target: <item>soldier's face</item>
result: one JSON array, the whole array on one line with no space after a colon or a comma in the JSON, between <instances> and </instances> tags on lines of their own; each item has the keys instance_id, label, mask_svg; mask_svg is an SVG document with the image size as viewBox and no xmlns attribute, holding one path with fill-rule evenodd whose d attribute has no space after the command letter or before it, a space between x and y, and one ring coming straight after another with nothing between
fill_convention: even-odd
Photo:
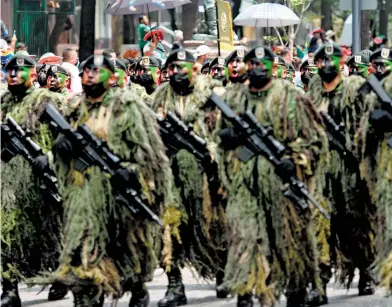
<instances>
[{"instance_id":1,"label":"soldier's face","mask_svg":"<svg viewBox=\"0 0 392 307\"><path fill-rule=\"evenodd\" d=\"M69 83L69 78L66 74L60 73L56 73L58 83L58 87L61 89L68 87Z\"/></svg>"},{"instance_id":2,"label":"soldier's face","mask_svg":"<svg viewBox=\"0 0 392 307\"><path fill-rule=\"evenodd\" d=\"M372 73L374 74L381 79L382 78L386 75L389 74L392 69L392 63L391 61L383 60L377 60L373 61L371 66L370 73Z\"/></svg>"},{"instance_id":3,"label":"soldier's face","mask_svg":"<svg viewBox=\"0 0 392 307\"><path fill-rule=\"evenodd\" d=\"M35 68L23 67L18 67L20 68L15 68L7 69L7 73L6 78L7 84L13 86L21 84L25 84L26 87L31 87L37 76L36 70Z\"/></svg>"},{"instance_id":4,"label":"soldier's face","mask_svg":"<svg viewBox=\"0 0 392 307\"><path fill-rule=\"evenodd\" d=\"M241 58L238 57L228 63L228 72L229 76L234 78L239 77L245 74L245 64Z\"/></svg>"},{"instance_id":5,"label":"soldier's face","mask_svg":"<svg viewBox=\"0 0 392 307\"><path fill-rule=\"evenodd\" d=\"M215 77L224 77L225 75L225 71L224 67L218 65L214 65L211 69L210 71L210 75L214 78Z\"/></svg>"},{"instance_id":6,"label":"soldier's face","mask_svg":"<svg viewBox=\"0 0 392 307\"><path fill-rule=\"evenodd\" d=\"M193 83L196 77L197 72L197 68L192 65L194 64L190 62L180 61L175 61L177 62L170 63L168 66L168 74L169 78L177 74L187 75L191 85Z\"/></svg>"},{"instance_id":7,"label":"soldier's face","mask_svg":"<svg viewBox=\"0 0 392 307\"><path fill-rule=\"evenodd\" d=\"M111 77L112 79L113 74L108 68L104 67L89 66L84 68L83 73L82 80L82 84L87 85L94 85L102 82L106 89L109 85ZM117 80L117 76L115 76L115 81L113 82L114 84Z\"/></svg>"},{"instance_id":8,"label":"soldier's face","mask_svg":"<svg viewBox=\"0 0 392 307\"><path fill-rule=\"evenodd\" d=\"M123 88L127 85L128 81L127 79L127 75L125 71L120 69L116 68L117 79L117 83L118 87Z\"/></svg>"}]
</instances>

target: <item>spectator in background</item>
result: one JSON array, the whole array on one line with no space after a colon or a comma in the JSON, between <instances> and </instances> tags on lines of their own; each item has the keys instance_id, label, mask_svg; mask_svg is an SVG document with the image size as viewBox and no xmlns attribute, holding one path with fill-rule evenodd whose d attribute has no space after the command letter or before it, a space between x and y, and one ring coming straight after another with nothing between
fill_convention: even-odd
<instances>
[{"instance_id":1,"label":"spectator in background","mask_svg":"<svg viewBox=\"0 0 392 307\"><path fill-rule=\"evenodd\" d=\"M62 59L62 57L58 56L57 57L54 53L48 52L44 54L40 57L38 63L43 65L46 64L51 64L55 65L55 64L59 65Z\"/></svg>"},{"instance_id":2,"label":"spectator in background","mask_svg":"<svg viewBox=\"0 0 392 307\"><path fill-rule=\"evenodd\" d=\"M77 66L79 66L79 57L77 51L71 48L66 48L63 52L63 62L61 66L66 69L69 73L70 77L70 91L77 94L82 92L82 86L81 81L79 77L79 70Z\"/></svg>"},{"instance_id":3,"label":"spectator in background","mask_svg":"<svg viewBox=\"0 0 392 307\"><path fill-rule=\"evenodd\" d=\"M149 31L150 31L149 20L147 16L146 15L142 15L140 16L139 16L138 35L138 42L141 55L142 57L144 54L144 48L147 43L148 42L144 40L144 38Z\"/></svg>"},{"instance_id":4,"label":"spectator in background","mask_svg":"<svg viewBox=\"0 0 392 307\"><path fill-rule=\"evenodd\" d=\"M183 32L181 30L177 30L175 31L174 32L175 36L175 40L172 47L172 51L178 49L184 49L183 42L184 38L183 36Z\"/></svg>"},{"instance_id":5,"label":"spectator in background","mask_svg":"<svg viewBox=\"0 0 392 307\"><path fill-rule=\"evenodd\" d=\"M105 56L110 59L117 59L117 57L116 52L112 49L104 49L102 53Z\"/></svg>"},{"instance_id":6,"label":"spectator in background","mask_svg":"<svg viewBox=\"0 0 392 307\"><path fill-rule=\"evenodd\" d=\"M164 64L168 55L168 54L165 49L161 42L162 40L163 42L164 35L164 31L158 27L155 27L150 30L144 38L144 41L146 41L146 45L144 47L144 55L146 56L153 57L159 60Z\"/></svg>"},{"instance_id":7,"label":"spectator in background","mask_svg":"<svg viewBox=\"0 0 392 307\"><path fill-rule=\"evenodd\" d=\"M323 43L323 29L319 28L316 28L312 33L313 37L311 39L308 50L308 53L314 53Z\"/></svg>"},{"instance_id":8,"label":"spectator in background","mask_svg":"<svg viewBox=\"0 0 392 307\"><path fill-rule=\"evenodd\" d=\"M290 49L286 47L285 47L281 50L280 55L283 59L284 59L285 63L290 63L290 64L292 63L292 59Z\"/></svg>"},{"instance_id":9,"label":"spectator in background","mask_svg":"<svg viewBox=\"0 0 392 307\"><path fill-rule=\"evenodd\" d=\"M296 87L301 84L301 73L300 69L301 65L301 59L297 58L299 57L294 57L293 60L293 64L295 69L294 84Z\"/></svg>"},{"instance_id":10,"label":"spectator in background","mask_svg":"<svg viewBox=\"0 0 392 307\"><path fill-rule=\"evenodd\" d=\"M15 53L16 52L22 50L27 51L27 45L23 42L18 42L16 45Z\"/></svg>"},{"instance_id":11,"label":"spectator in background","mask_svg":"<svg viewBox=\"0 0 392 307\"><path fill-rule=\"evenodd\" d=\"M196 52L194 55L196 59L195 65L198 69L198 73L200 73L201 69L208 59L211 51L209 47L206 45L199 45L201 46L197 47Z\"/></svg>"}]
</instances>

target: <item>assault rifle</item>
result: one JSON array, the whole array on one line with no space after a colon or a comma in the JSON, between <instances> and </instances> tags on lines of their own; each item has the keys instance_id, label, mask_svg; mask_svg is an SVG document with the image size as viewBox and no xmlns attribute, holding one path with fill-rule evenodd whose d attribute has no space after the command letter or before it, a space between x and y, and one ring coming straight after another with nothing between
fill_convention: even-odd
<instances>
[{"instance_id":1,"label":"assault rifle","mask_svg":"<svg viewBox=\"0 0 392 307\"><path fill-rule=\"evenodd\" d=\"M65 136L72 145L75 154L74 165L75 169L79 171L83 171L91 166L97 166L103 171L108 173L113 176L117 170L121 169L121 162L120 158L113 154L107 146L106 142L98 139L88 127L84 124L79 126L75 131L65 119L52 104L47 104L44 112L40 120L49 123L52 128ZM114 194L116 200L127 207L133 214L139 214L163 227L163 224L159 217L145 204L138 192L130 187L123 191L113 186Z\"/></svg>"},{"instance_id":2,"label":"assault rifle","mask_svg":"<svg viewBox=\"0 0 392 307\"><path fill-rule=\"evenodd\" d=\"M168 157L175 154L182 149L186 150L195 156L195 157L201 164L206 173L213 193L217 192L219 188L218 171L217 165L211 158L209 150L208 150L206 141L194 132L192 125L187 125L171 111L169 111L164 119L157 119L160 127L160 134L164 144L167 147Z\"/></svg>"},{"instance_id":3,"label":"assault rifle","mask_svg":"<svg viewBox=\"0 0 392 307\"><path fill-rule=\"evenodd\" d=\"M272 165L276 168L281 162L286 149L284 145L274 138L271 128L264 127L250 111L246 111L241 117L234 112L220 97L213 93L209 100L220 109L225 117L233 126L235 131L239 133L243 139L243 147L237 153L237 158L246 163L252 156L261 155L268 159ZM307 190L306 185L295 176L288 178L284 178L284 174L277 174L284 182L287 179L288 185L283 192L284 196L304 210L309 208L308 203L309 200L327 220L331 218Z\"/></svg>"},{"instance_id":4,"label":"assault rifle","mask_svg":"<svg viewBox=\"0 0 392 307\"><path fill-rule=\"evenodd\" d=\"M34 159L43 154L42 150L39 145L35 143L17 123L12 117L8 117L5 124L1 124L1 159L7 163L15 156L20 155L25 159L34 170ZM40 183L40 189L52 198L57 203L61 203L61 198L58 193L56 185L57 181L56 177L48 172L41 172L38 176Z\"/></svg>"}]
</instances>

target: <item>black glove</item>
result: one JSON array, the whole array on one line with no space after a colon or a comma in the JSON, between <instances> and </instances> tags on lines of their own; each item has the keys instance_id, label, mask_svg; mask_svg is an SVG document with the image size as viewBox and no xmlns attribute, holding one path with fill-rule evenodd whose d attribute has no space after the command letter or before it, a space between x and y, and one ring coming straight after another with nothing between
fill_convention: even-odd
<instances>
[{"instance_id":1,"label":"black glove","mask_svg":"<svg viewBox=\"0 0 392 307\"><path fill-rule=\"evenodd\" d=\"M276 166L275 171L276 174L282 179L284 183L287 183L291 177L295 176L296 174L296 170L294 162L290 159L282 159L280 163Z\"/></svg>"},{"instance_id":2,"label":"black glove","mask_svg":"<svg viewBox=\"0 0 392 307\"><path fill-rule=\"evenodd\" d=\"M39 156L34 159L32 164L33 172L37 174L41 174L50 171L49 165L49 161L47 155L42 155L40 156Z\"/></svg>"},{"instance_id":3,"label":"black glove","mask_svg":"<svg viewBox=\"0 0 392 307\"><path fill-rule=\"evenodd\" d=\"M63 159L67 160L71 160L73 156L73 147L71 143L64 135L60 135L56 140L53 146L52 151L55 157L59 156Z\"/></svg>"},{"instance_id":4,"label":"black glove","mask_svg":"<svg viewBox=\"0 0 392 307\"><path fill-rule=\"evenodd\" d=\"M369 120L372 125L377 132L385 133L386 132L392 132L392 114L389 112L385 110L379 109L375 109L371 114Z\"/></svg>"},{"instance_id":5,"label":"black glove","mask_svg":"<svg viewBox=\"0 0 392 307\"><path fill-rule=\"evenodd\" d=\"M221 140L221 147L226 150L233 150L240 146L241 144L241 135L235 131L236 130L232 127L228 127L228 128L223 129L219 132L219 136Z\"/></svg>"},{"instance_id":6,"label":"black glove","mask_svg":"<svg viewBox=\"0 0 392 307\"><path fill-rule=\"evenodd\" d=\"M131 188L136 191L139 192L141 191L142 187L139 181L139 177L137 173L133 171L130 171L126 169L118 169L115 173L111 178L110 181L113 188L119 190L124 191L128 188Z\"/></svg>"}]
</instances>

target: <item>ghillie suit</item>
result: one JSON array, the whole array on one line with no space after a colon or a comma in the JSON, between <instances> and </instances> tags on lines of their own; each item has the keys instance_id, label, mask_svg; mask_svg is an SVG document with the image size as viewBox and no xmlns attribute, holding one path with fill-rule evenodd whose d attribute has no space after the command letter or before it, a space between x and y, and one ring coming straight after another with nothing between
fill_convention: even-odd
<instances>
[{"instance_id":1,"label":"ghillie suit","mask_svg":"<svg viewBox=\"0 0 392 307\"><path fill-rule=\"evenodd\" d=\"M42 192L39 180L26 160L21 156L17 156L7 163L1 162L1 275L3 282L3 291L9 283L16 287L17 283L38 275L39 272L53 270L57 267L60 252L62 206ZM31 137L42 149L45 154L52 148L53 136L47 124L39 124L38 120L45 104L49 100L61 110L64 102L61 96L44 89L30 89L24 97L14 96L9 92L5 92L1 99L2 103L1 110L2 123L11 115L23 129L31 132Z\"/></svg>"},{"instance_id":2,"label":"ghillie suit","mask_svg":"<svg viewBox=\"0 0 392 307\"><path fill-rule=\"evenodd\" d=\"M221 177L228 194L228 201L226 210L229 231L228 236L228 260L225 270L225 285L233 293L243 296L255 293L262 305L271 306L277 297L284 292L289 296L295 293L306 297L306 288L309 283L317 281L317 260L316 245L312 223L312 210L303 211L283 196L282 189L282 182L276 174L270 162L262 156L255 156L245 164L237 159L233 150L227 150L218 155ZM269 89L256 94L249 92L248 85L227 87L226 92L223 98L238 115L249 109L255 115L260 123L273 128L273 135L288 148L288 158L292 158L299 179L310 184L316 172L323 172L321 168L328 156L323 150L326 138L318 123L319 119L312 104L292 85L282 80L273 80ZM223 117L219 128L225 128L226 122ZM319 159L322 163L317 166ZM316 282L319 287L321 282Z\"/></svg>"},{"instance_id":3,"label":"ghillie suit","mask_svg":"<svg viewBox=\"0 0 392 307\"><path fill-rule=\"evenodd\" d=\"M71 286L75 296L75 303L84 305L95 293L102 301L102 293L119 297L126 291L131 290L133 294L131 304L135 296L148 295L143 282L151 280L156 263L152 236L155 230L155 225L138 215L134 215L124 206L115 201L109 176L94 165L81 172L73 167L73 160L69 161L62 155L58 154L55 162L59 183L59 190L62 196L64 205L64 232L63 247L58 268L54 273L41 279L42 283L60 281ZM71 103L69 117L73 127L86 124L97 137L106 141L111 151L124 161L122 167L137 173L137 180L141 187L142 198L151 205L153 211L162 213L167 237L178 231L169 219L179 214L176 198L173 193L173 179L164 147L160 139L154 114L139 98L133 90L109 89L100 103L91 104L84 95ZM167 250L171 251L170 240L166 242Z\"/></svg>"},{"instance_id":4,"label":"ghillie suit","mask_svg":"<svg viewBox=\"0 0 392 307\"><path fill-rule=\"evenodd\" d=\"M349 287L354 276L355 267L361 271L361 280L359 288L366 288L366 282L371 280L368 268L374 260L375 254L374 238L375 208L370 198L369 187L360 172L359 165L355 165L356 161L346 161L331 147L331 162L326 174L325 198L330 200L332 208L331 231L331 236L326 238L330 245L331 261L326 259L320 263L324 283L327 284L330 274L331 262L336 266L340 281ZM344 123L347 149L355 154L357 150L355 135L359 127L361 119L367 107L357 99L358 90L365 81L362 77L354 76L343 79L337 87L331 92L324 92L321 76L317 75L311 79L308 95L314 103L320 112L328 113L337 124ZM325 240L322 248L327 249Z\"/></svg>"},{"instance_id":5,"label":"ghillie suit","mask_svg":"<svg viewBox=\"0 0 392 307\"><path fill-rule=\"evenodd\" d=\"M362 160L361 170L369 185L372 199L376 206L377 210L376 244L377 258L375 263L376 275L380 285L392 290L392 161L392 152L391 141L392 133L380 131L374 128L369 121L369 116L379 105L378 100L373 93L365 96L363 100L367 107L367 112L363 115L361 125L356 137L358 145L358 150ZM383 79L382 84L389 96L392 96L392 73Z\"/></svg>"},{"instance_id":6,"label":"ghillie suit","mask_svg":"<svg viewBox=\"0 0 392 307\"><path fill-rule=\"evenodd\" d=\"M177 217L177 223L181 223L180 236L173 254L171 266L166 266L170 280L171 275L176 274L177 281L182 285L179 269L186 264L193 266L198 274L204 278L210 279L216 276L218 285L222 276L226 255L225 216L223 204L220 200L214 201L206 173L194 155L185 150L181 150L170 158L176 184L176 188L181 196L182 212L185 219L181 220ZM220 86L220 82L204 76L198 76L193 91L184 97L175 92L169 83L165 83L158 87L154 93L153 100L153 110L164 116L170 111L176 113L184 123L193 125L194 131L209 143L212 139L212 135L216 122L216 113L210 110L203 110L215 86Z\"/></svg>"}]
</instances>

